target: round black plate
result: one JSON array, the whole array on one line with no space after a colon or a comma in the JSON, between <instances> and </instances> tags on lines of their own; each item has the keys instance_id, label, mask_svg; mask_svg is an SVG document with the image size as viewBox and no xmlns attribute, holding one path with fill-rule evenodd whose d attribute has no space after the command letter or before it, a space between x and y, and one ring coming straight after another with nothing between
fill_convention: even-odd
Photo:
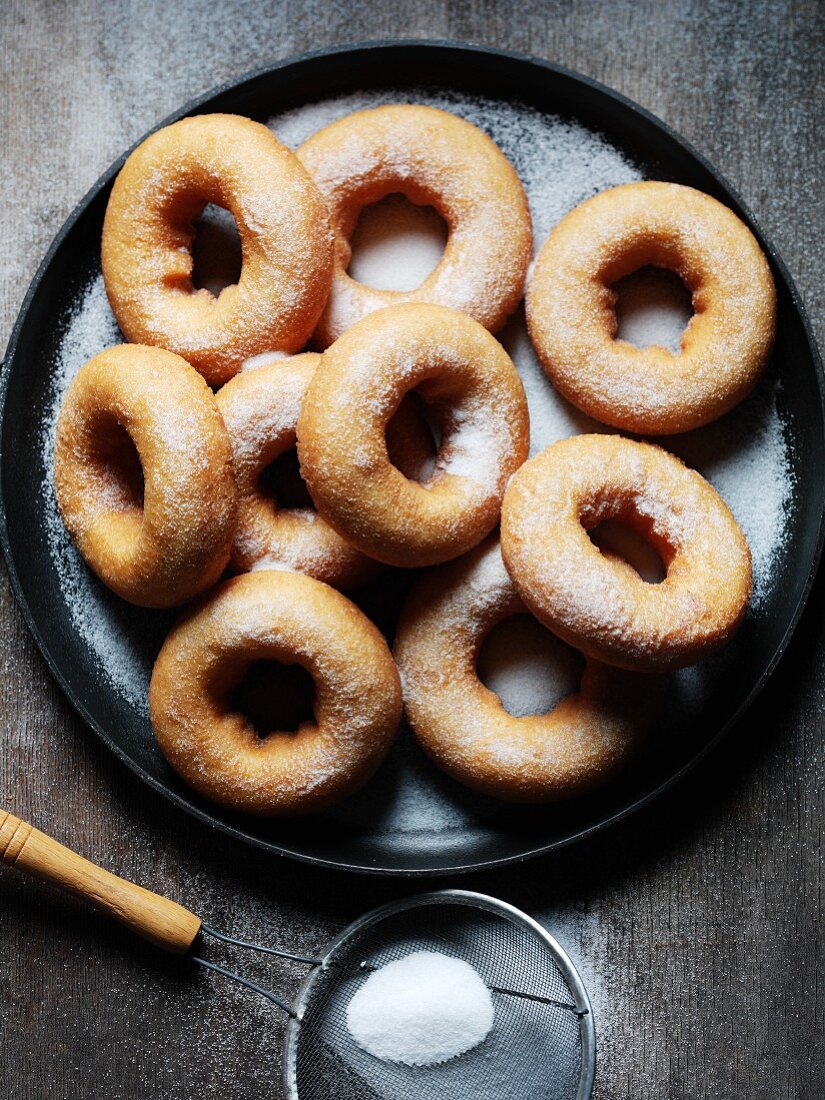
<instances>
[{"instance_id":1,"label":"round black plate","mask_svg":"<svg viewBox=\"0 0 825 1100\"><path fill-rule=\"evenodd\" d=\"M77 207L57 237L33 281L10 340L3 376L0 470L3 549L16 598L49 667L75 707L106 744L150 785L207 823L248 842L304 860L342 868L390 874L447 873L515 861L564 845L618 820L663 791L710 749L761 690L788 642L810 588L822 546L825 445L822 368L798 296L786 270L736 195L706 162L654 117L619 95L580 76L539 61L487 49L421 42L346 47L281 63L196 100L166 121L191 113L227 111L262 119L304 102L370 87L442 87L508 100L517 99L602 131L654 177L678 180L719 197L749 223L772 261L779 294L779 326L774 369L782 368L781 415L792 440L793 496L786 549L778 564L779 575L758 616L749 618L736 641L707 671L707 689L698 720L670 719L652 749L608 789L574 804L542 809L515 808L473 796L441 777L426 777L463 814L460 827L385 832L375 825L409 761L390 764L350 806L321 819L272 824L229 814L199 799L171 773L156 748L146 716L106 686L94 656L77 635L44 533L42 483L47 472L38 437L62 322L98 264L102 219L111 183L123 160L114 164ZM426 767L415 759L412 771Z\"/></svg>"}]
</instances>

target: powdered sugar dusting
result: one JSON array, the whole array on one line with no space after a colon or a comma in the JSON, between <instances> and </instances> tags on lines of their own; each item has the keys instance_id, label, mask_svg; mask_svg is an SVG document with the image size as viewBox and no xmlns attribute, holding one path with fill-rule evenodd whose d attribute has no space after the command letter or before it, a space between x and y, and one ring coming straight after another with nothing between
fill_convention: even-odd
<instances>
[{"instance_id":1,"label":"powdered sugar dusting","mask_svg":"<svg viewBox=\"0 0 825 1100\"><path fill-rule=\"evenodd\" d=\"M776 563L786 544L793 483L788 442L776 402L781 390L778 370L766 377L755 392L731 413L704 428L681 435L652 440L674 453L705 476L723 497L746 535L753 559L754 587L750 613L757 613L772 588ZM500 339L518 367L525 389L531 421L531 455L537 454L552 443L575 434L591 432L615 434L616 430L587 416L564 399L549 382L533 350L521 309L508 325ZM657 336L666 338L678 331L679 317L677 305L670 306L665 321L658 321Z\"/></svg>"},{"instance_id":2,"label":"powdered sugar dusting","mask_svg":"<svg viewBox=\"0 0 825 1100\"><path fill-rule=\"evenodd\" d=\"M608 187L642 178L642 171L603 138L579 125L516 103L504 104L488 98L412 89L362 92L302 107L273 118L270 124L281 139L295 148L316 130L351 111L391 102L422 102L454 112L477 125L496 141L519 172L529 197L538 249L557 220L585 198ZM61 400L75 374L89 357L121 340L100 276L92 279L67 321L54 367L51 401L44 415L42 432L44 519L48 544L62 581L67 608L77 632L94 653L104 678L133 705L145 711L151 643L135 643L136 636L161 637L168 618L155 612L145 614L124 604L93 579L69 540L56 509L51 478L54 428ZM788 443L777 406L779 384L772 376L739 408L709 428L660 442L703 472L723 495L746 534L753 554L755 586L751 612L758 614L777 574L776 562L784 547L793 486ZM580 413L555 392L535 357L520 309L499 337L518 367L525 388L531 419L531 454L557 440L584 431L611 431ZM422 763L412 784L397 782L398 803L383 806L386 830L459 829L468 816L451 804L451 795L434 789L427 766ZM659 295L654 309L643 293L634 304L632 292L621 335L644 347L649 341L675 347L684 321L684 303ZM371 275L358 274L377 285L393 266L392 278L421 281L415 265L434 262L436 245L430 240L428 257L413 254L421 241L413 235L407 241L409 266L405 272L402 253L395 249L376 258ZM456 473L475 448L462 429L463 444L451 467ZM527 676L514 687L509 705L516 710L528 705L522 692ZM251 369L272 357L246 363ZM409 767L406 758L398 776Z\"/></svg>"},{"instance_id":3,"label":"powdered sugar dusting","mask_svg":"<svg viewBox=\"0 0 825 1100\"><path fill-rule=\"evenodd\" d=\"M244 371L250 370L291 357L289 353L281 351L269 351L251 357L247 359L242 363L241 370Z\"/></svg>"},{"instance_id":4,"label":"powdered sugar dusting","mask_svg":"<svg viewBox=\"0 0 825 1100\"><path fill-rule=\"evenodd\" d=\"M253 572L265 570L286 571L290 571L290 566L287 564L271 557L264 557L253 563L248 571Z\"/></svg>"}]
</instances>

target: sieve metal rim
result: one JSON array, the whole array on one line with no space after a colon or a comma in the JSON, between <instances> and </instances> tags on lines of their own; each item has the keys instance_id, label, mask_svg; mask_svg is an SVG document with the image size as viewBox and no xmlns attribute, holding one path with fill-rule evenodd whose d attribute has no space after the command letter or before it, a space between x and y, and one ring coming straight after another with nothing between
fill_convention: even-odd
<instances>
[{"instance_id":1,"label":"sieve metal rim","mask_svg":"<svg viewBox=\"0 0 825 1100\"><path fill-rule=\"evenodd\" d=\"M319 964L312 968L299 988L294 1004L294 1013L287 1022L282 1070L282 1083L287 1100L299 1100L297 1081L297 1049L303 1015L312 994L312 989L320 973L324 971L337 953L351 937L365 928L386 918L407 910L428 905L451 904L475 908L505 917L524 928L542 941L549 950L562 973L572 994L579 1016L582 1057L581 1071L576 1100L590 1100L595 1077L596 1049L595 1029L592 1008L586 989L570 957L553 936L538 922L516 907L497 898L473 891L457 889L444 889L415 895L378 906L351 922L329 945Z\"/></svg>"}]
</instances>

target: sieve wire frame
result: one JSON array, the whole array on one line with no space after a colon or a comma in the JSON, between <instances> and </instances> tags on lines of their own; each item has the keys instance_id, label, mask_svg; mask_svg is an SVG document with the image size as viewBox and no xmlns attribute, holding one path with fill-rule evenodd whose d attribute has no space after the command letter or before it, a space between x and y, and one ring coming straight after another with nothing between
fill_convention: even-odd
<instances>
[{"instance_id":1,"label":"sieve wire frame","mask_svg":"<svg viewBox=\"0 0 825 1100\"><path fill-rule=\"evenodd\" d=\"M336 955L352 937L387 918L415 908L438 905L457 905L484 911L509 920L533 935L546 947L565 979L577 1010L581 1044L581 1070L576 1100L590 1100L595 1078L596 1050L595 1026L591 1003L583 982L570 957L557 941L542 925L515 906L494 897L477 892L453 888L419 894L385 904L369 911L349 924L329 945L320 962L312 968L299 989L286 1028L282 1069L282 1084L286 1100L300 1100L297 1081L297 1065L298 1043L304 1014L311 1000L316 980L333 961Z\"/></svg>"}]
</instances>

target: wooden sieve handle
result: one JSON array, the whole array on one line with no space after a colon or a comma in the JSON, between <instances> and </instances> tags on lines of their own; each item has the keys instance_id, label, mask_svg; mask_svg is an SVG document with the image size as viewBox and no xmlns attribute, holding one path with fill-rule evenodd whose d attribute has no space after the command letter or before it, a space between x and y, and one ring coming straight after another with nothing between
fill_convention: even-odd
<instances>
[{"instance_id":1,"label":"wooden sieve handle","mask_svg":"<svg viewBox=\"0 0 825 1100\"><path fill-rule=\"evenodd\" d=\"M85 900L159 947L180 955L189 951L201 928L201 920L185 908L108 872L77 854L27 823L0 808L0 862L40 877Z\"/></svg>"}]
</instances>

